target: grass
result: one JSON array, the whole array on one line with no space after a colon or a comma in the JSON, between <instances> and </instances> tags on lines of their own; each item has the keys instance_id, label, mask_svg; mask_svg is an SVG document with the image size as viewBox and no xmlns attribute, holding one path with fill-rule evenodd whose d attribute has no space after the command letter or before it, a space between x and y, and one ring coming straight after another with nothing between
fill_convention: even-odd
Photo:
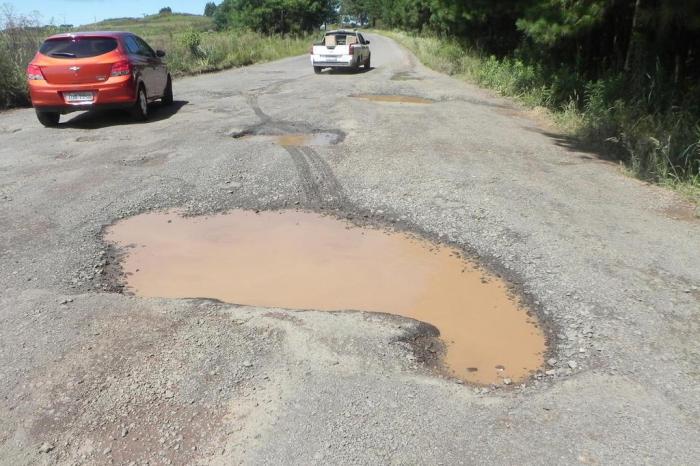
<instances>
[{"instance_id":1,"label":"grass","mask_svg":"<svg viewBox=\"0 0 700 466\"><path fill-rule=\"evenodd\" d=\"M412 51L428 67L496 91L501 95L513 97L530 108L542 107L563 133L587 145L617 156L625 165L628 172L642 179L675 189L696 203L700 203L700 111L691 105L682 108L668 105L668 94L674 90L672 83L664 83L661 77L647 76L649 92L640 97L627 92L625 80L621 75L589 82L572 72L565 70L548 70L517 57L497 58L493 56L484 56L454 41L433 36L425 36L393 31L377 31L396 40Z\"/></svg>"},{"instance_id":2,"label":"grass","mask_svg":"<svg viewBox=\"0 0 700 466\"><path fill-rule=\"evenodd\" d=\"M312 38L296 36L269 36L246 30L213 31L214 24L210 17L173 14L148 16L143 18L126 18L112 19L80 27L74 30L130 31L142 37L154 48L165 50L167 63L174 77L220 70L273 60L303 54L307 50ZM0 32L0 108L29 105L24 72L27 65L44 39L49 35L70 30L53 27L41 27L31 18L11 16L6 12L5 25L11 25Z\"/></svg>"}]
</instances>

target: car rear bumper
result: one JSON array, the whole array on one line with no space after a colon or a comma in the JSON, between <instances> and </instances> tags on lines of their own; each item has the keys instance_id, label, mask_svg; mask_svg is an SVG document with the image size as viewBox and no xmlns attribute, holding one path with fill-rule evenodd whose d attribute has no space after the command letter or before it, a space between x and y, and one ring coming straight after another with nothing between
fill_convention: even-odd
<instances>
[{"instance_id":1,"label":"car rear bumper","mask_svg":"<svg viewBox=\"0 0 700 466\"><path fill-rule=\"evenodd\" d=\"M29 81L29 88L32 105L39 111L67 113L98 108L124 108L133 105L136 100L136 90L131 76L110 78L103 83L80 84L76 85L62 84L51 84L44 81ZM68 92L87 92L93 92L95 97L92 102L67 103L62 95Z\"/></svg>"},{"instance_id":2,"label":"car rear bumper","mask_svg":"<svg viewBox=\"0 0 700 466\"><path fill-rule=\"evenodd\" d=\"M357 62L357 58L353 56L339 56L339 61L324 61L323 56L312 56L311 59L312 66L321 67L351 67L355 66Z\"/></svg>"}]
</instances>

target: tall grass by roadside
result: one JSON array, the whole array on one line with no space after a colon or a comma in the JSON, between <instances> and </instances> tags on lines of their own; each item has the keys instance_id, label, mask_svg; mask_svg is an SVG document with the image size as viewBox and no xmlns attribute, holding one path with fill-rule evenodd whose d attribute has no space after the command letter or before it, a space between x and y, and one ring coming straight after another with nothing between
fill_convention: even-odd
<instances>
[{"instance_id":1,"label":"tall grass by roadside","mask_svg":"<svg viewBox=\"0 0 700 466\"><path fill-rule=\"evenodd\" d=\"M268 35L246 30L231 30L223 32L208 32L202 33L193 30L177 34L167 38L154 38L150 40L151 46L167 50L167 61L172 73L176 76L221 70L229 68L244 66L302 54L306 52L312 39L309 37Z\"/></svg>"},{"instance_id":2,"label":"tall grass by roadside","mask_svg":"<svg viewBox=\"0 0 700 466\"><path fill-rule=\"evenodd\" d=\"M527 106L546 108L561 129L580 142L597 145L605 151L616 154L633 174L643 179L675 187L700 202L700 95L687 95L682 106L669 105L668 95L674 91L673 83L664 82L660 76L639 76L641 92L631 92L628 87L629 80L618 74L595 81L588 81L583 77L565 69L557 70L546 69L516 56L501 58L485 56L454 41L437 37L382 31L414 52L425 65L440 72L456 76L494 90L503 95L515 97Z\"/></svg>"},{"instance_id":3,"label":"tall grass by roadside","mask_svg":"<svg viewBox=\"0 0 700 466\"><path fill-rule=\"evenodd\" d=\"M27 105L26 68L42 42L47 36L60 32L68 32L74 30L117 30L134 32L144 38L152 47L167 51L166 60L173 76L180 76L243 66L303 54L311 42L311 37L295 36L266 35L246 30L213 31L212 19L198 16L181 15L153 16L140 19L115 19L73 29L39 26L39 22L33 18L15 15L5 10L3 21L5 28L0 31L0 108Z\"/></svg>"}]
</instances>

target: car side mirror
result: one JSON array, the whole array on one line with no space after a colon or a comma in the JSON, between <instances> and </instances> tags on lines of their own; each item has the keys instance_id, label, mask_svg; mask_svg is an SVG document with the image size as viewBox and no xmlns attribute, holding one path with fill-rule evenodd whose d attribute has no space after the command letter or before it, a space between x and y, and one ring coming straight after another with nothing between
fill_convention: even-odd
<instances>
[{"instance_id":1,"label":"car side mirror","mask_svg":"<svg viewBox=\"0 0 700 466\"><path fill-rule=\"evenodd\" d=\"M162 50L157 50L156 52L156 56L160 58L162 58L166 56L166 53Z\"/></svg>"},{"instance_id":2,"label":"car side mirror","mask_svg":"<svg viewBox=\"0 0 700 466\"><path fill-rule=\"evenodd\" d=\"M368 40L365 41L366 44L370 44L370 41Z\"/></svg>"}]
</instances>

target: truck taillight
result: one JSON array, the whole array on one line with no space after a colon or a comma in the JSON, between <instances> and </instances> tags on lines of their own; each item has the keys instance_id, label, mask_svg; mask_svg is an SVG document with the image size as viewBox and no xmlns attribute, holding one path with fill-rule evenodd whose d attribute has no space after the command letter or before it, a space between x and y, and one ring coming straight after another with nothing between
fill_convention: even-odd
<instances>
[{"instance_id":1,"label":"truck taillight","mask_svg":"<svg viewBox=\"0 0 700 466\"><path fill-rule=\"evenodd\" d=\"M349 48L349 55L353 56L354 54L354 45L350 45Z\"/></svg>"},{"instance_id":2,"label":"truck taillight","mask_svg":"<svg viewBox=\"0 0 700 466\"><path fill-rule=\"evenodd\" d=\"M131 66L128 60L123 60L112 65L111 74L112 77L131 75Z\"/></svg>"},{"instance_id":3,"label":"truck taillight","mask_svg":"<svg viewBox=\"0 0 700 466\"><path fill-rule=\"evenodd\" d=\"M27 68L27 76L28 80L45 80L45 79L42 72L40 67L36 65L32 64L29 64Z\"/></svg>"}]
</instances>

